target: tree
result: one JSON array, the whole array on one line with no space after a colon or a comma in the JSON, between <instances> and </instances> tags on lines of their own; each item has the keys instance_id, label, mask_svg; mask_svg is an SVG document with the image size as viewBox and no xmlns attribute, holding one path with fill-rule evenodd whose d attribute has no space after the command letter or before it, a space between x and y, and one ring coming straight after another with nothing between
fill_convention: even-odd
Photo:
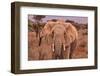
<instances>
[{"instance_id":1,"label":"tree","mask_svg":"<svg viewBox=\"0 0 100 76\"><path fill-rule=\"evenodd\" d=\"M43 15L34 15L33 18L35 22L33 23L35 23L33 27L34 27L36 34L37 37L41 36L39 34L41 29L42 19L46 17Z\"/></svg>"},{"instance_id":2,"label":"tree","mask_svg":"<svg viewBox=\"0 0 100 76\"><path fill-rule=\"evenodd\" d=\"M35 20L33 21L29 19L28 20L28 27L29 31L34 31L38 34L40 29L44 26L44 22L43 24L42 19L46 17L43 15L35 15L31 17Z\"/></svg>"},{"instance_id":3,"label":"tree","mask_svg":"<svg viewBox=\"0 0 100 76\"><path fill-rule=\"evenodd\" d=\"M56 19L52 19L52 21L56 22L58 20Z\"/></svg>"},{"instance_id":4,"label":"tree","mask_svg":"<svg viewBox=\"0 0 100 76\"><path fill-rule=\"evenodd\" d=\"M65 22L76 23L74 21L70 20L66 20Z\"/></svg>"},{"instance_id":5,"label":"tree","mask_svg":"<svg viewBox=\"0 0 100 76\"><path fill-rule=\"evenodd\" d=\"M34 30L33 26L33 22L32 21L28 19L28 31L29 31L33 32Z\"/></svg>"},{"instance_id":6,"label":"tree","mask_svg":"<svg viewBox=\"0 0 100 76\"><path fill-rule=\"evenodd\" d=\"M35 23L39 23L43 21L41 20L46 17L43 15L35 15L36 16L33 16L34 21L35 19Z\"/></svg>"}]
</instances>

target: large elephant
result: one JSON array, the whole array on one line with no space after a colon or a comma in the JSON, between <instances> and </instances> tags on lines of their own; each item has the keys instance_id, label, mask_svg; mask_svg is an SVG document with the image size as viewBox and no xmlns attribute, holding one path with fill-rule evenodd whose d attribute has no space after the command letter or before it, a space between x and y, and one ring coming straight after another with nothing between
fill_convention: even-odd
<instances>
[{"instance_id":1,"label":"large elephant","mask_svg":"<svg viewBox=\"0 0 100 76\"><path fill-rule=\"evenodd\" d=\"M77 44L78 40L77 42L78 36L78 34L76 29L72 24L68 22L64 22L63 20L57 20L57 22L50 21L48 22L47 23L44 27L42 33L42 35L40 35L46 37L46 39L50 41L49 37L53 38L51 40L50 46L51 45L52 50L50 51L53 51L54 57L54 59L60 59L69 58L67 59L72 58L72 55L73 49L74 51L77 46Z\"/></svg>"}]
</instances>

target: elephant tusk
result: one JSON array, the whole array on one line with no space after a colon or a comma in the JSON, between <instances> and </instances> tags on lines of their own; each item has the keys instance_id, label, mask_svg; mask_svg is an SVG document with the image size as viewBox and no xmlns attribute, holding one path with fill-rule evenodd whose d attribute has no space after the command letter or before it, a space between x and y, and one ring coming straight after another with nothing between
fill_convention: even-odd
<instances>
[{"instance_id":1,"label":"elephant tusk","mask_svg":"<svg viewBox=\"0 0 100 76\"><path fill-rule=\"evenodd\" d=\"M53 51L54 53L54 49L53 47Z\"/></svg>"}]
</instances>

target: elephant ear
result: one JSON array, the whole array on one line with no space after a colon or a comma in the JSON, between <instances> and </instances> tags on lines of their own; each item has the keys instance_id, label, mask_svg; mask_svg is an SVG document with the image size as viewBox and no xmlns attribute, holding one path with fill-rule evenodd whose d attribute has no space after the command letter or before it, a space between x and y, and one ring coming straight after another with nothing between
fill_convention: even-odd
<instances>
[{"instance_id":1,"label":"elephant ear","mask_svg":"<svg viewBox=\"0 0 100 76\"><path fill-rule=\"evenodd\" d=\"M76 28L70 23L65 23L64 25L66 29L65 40L66 43L69 44L73 42L76 38L77 32Z\"/></svg>"},{"instance_id":2,"label":"elephant ear","mask_svg":"<svg viewBox=\"0 0 100 76\"><path fill-rule=\"evenodd\" d=\"M51 29L55 26L56 22L50 21L45 24L44 29L48 30L46 31L51 31Z\"/></svg>"},{"instance_id":3,"label":"elephant ear","mask_svg":"<svg viewBox=\"0 0 100 76\"><path fill-rule=\"evenodd\" d=\"M52 38L51 29L53 28L54 24L54 22L49 22L48 24L47 22L41 32L40 36L44 38L45 38L45 39L47 43L48 44L52 44L53 39Z\"/></svg>"}]
</instances>

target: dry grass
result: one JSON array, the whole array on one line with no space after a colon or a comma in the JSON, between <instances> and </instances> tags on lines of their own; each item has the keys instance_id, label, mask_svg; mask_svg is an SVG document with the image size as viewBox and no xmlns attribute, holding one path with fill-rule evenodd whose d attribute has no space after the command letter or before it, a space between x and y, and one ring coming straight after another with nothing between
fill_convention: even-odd
<instances>
[{"instance_id":1,"label":"dry grass","mask_svg":"<svg viewBox=\"0 0 100 76\"><path fill-rule=\"evenodd\" d=\"M71 58L87 58L88 56L88 44L87 46L88 42L88 33L86 28L84 29L80 29L78 32L79 37L78 38L78 45L77 49L73 52L73 57Z\"/></svg>"}]
</instances>

